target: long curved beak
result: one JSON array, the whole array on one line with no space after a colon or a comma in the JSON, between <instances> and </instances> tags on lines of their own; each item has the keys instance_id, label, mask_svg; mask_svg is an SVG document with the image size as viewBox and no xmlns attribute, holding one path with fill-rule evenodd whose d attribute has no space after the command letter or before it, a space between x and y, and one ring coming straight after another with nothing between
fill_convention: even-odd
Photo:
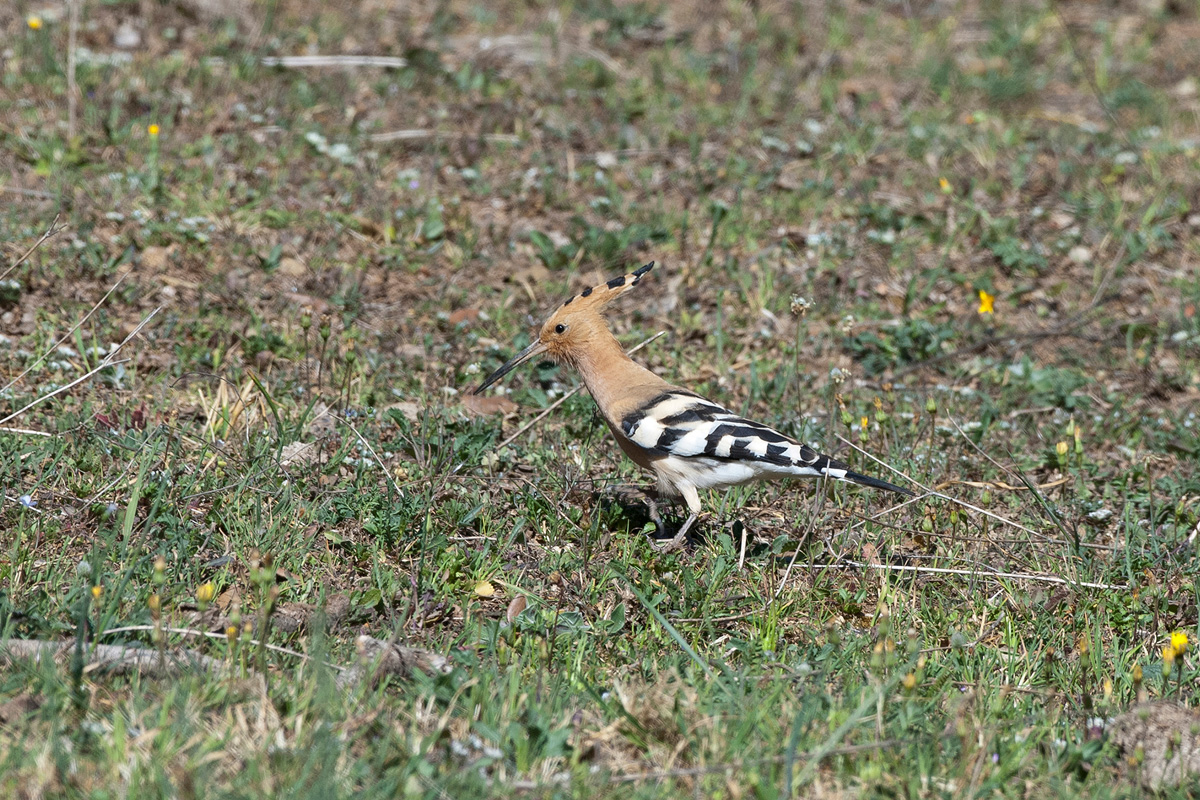
<instances>
[{"instance_id":1,"label":"long curved beak","mask_svg":"<svg viewBox=\"0 0 1200 800\"><path fill-rule=\"evenodd\" d=\"M498 381L508 373L522 364L545 352L546 348L539 339L535 341L491 374L473 393L477 395Z\"/></svg>"}]
</instances>

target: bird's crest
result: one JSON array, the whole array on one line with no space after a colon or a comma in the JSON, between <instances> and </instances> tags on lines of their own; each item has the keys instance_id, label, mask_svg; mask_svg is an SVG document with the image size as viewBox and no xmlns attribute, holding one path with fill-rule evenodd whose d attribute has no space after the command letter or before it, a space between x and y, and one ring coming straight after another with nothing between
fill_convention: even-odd
<instances>
[{"instance_id":1,"label":"bird's crest","mask_svg":"<svg viewBox=\"0 0 1200 800\"><path fill-rule=\"evenodd\" d=\"M610 302L630 290L640 282L641 278L653 268L656 263L652 261L632 272L613 278L602 284L586 289L580 293L569 298L563 303L560 309L566 309L570 307L572 311L585 310L590 310L598 313Z\"/></svg>"},{"instance_id":2,"label":"bird's crest","mask_svg":"<svg viewBox=\"0 0 1200 800\"><path fill-rule=\"evenodd\" d=\"M619 356L624 356L600 314L606 305L638 284L643 276L654 267L653 261L634 271L611 279L603 284L587 289L564 302L543 324L533 342L490 375L473 393L478 394L519 365L539 356L546 355L561 363L577 364L580 356L609 342Z\"/></svg>"}]
</instances>

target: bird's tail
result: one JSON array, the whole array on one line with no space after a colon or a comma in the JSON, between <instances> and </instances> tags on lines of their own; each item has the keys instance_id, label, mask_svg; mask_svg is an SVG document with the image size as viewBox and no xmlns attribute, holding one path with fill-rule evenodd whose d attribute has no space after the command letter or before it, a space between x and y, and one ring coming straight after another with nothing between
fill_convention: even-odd
<instances>
[{"instance_id":1,"label":"bird's tail","mask_svg":"<svg viewBox=\"0 0 1200 800\"><path fill-rule=\"evenodd\" d=\"M794 444L780 454L793 469L792 474L816 477L823 477L850 482L869 487L886 490L912 497L916 495L912 491L883 480L851 471L847 464L818 452L804 444ZM767 447L769 457L772 449Z\"/></svg>"},{"instance_id":2,"label":"bird's tail","mask_svg":"<svg viewBox=\"0 0 1200 800\"><path fill-rule=\"evenodd\" d=\"M879 489L883 489L911 497L915 496L915 493L907 489L883 480L851 471L846 470L844 475L841 479L846 481L865 486Z\"/></svg>"}]
</instances>

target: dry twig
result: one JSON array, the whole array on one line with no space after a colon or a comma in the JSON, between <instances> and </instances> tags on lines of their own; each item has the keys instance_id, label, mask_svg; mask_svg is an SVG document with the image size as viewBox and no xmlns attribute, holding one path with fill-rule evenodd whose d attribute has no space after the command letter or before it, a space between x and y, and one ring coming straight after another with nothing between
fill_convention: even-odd
<instances>
[{"instance_id":1,"label":"dry twig","mask_svg":"<svg viewBox=\"0 0 1200 800\"><path fill-rule=\"evenodd\" d=\"M128 359L115 360L115 357L128 342L142 330L161 309L161 305L146 316L132 332L111 352L102 360L98 366L71 382L33 400L25 406L0 420L0 425L16 418L25 412L47 400L78 385L105 368L121 363L125 363Z\"/></svg>"},{"instance_id":2,"label":"dry twig","mask_svg":"<svg viewBox=\"0 0 1200 800\"><path fill-rule=\"evenodd\" d=\"M0 280L2 280L17 267L25 261L48 239L65 229L66 226L59 227L57 223L61 215L57 215L50 226L32 246L0 275ZM11 189L7 191L17 191Z\"/></svg>"},{"instance_id":3,"label":"dry twig","mask_svg":"<svg viewBox=\"0 0 1200 800\"><path fill-rule=\"evenodd\" d=\"M400 57L353 55L313 55L309 56L268 56L261 59L263 66L277 66L290 69L336 67L342 68L371 67L390 69L401 69L407 66L407 60Z\"/></svg>"},{"instance_id":4,"label":"dry twig","mask_svg":"<svg viewBox=\"0 0 1200 800\"><path fill-rule=\"evenodd\" d=\"M185 649L169 650L164 653L152 648L138 648L110 645L88 645L85 654L85 671L103 671L115 674L135 673L143 676L172 677L196 672L219 673L225 666L225 662ZM50 641L44 640L0 639L0 664L7 666L16 660L33 659L36 663L48 658L57 661L70 658L77 643L73 640Z\"/></svg>"}]
</instances>

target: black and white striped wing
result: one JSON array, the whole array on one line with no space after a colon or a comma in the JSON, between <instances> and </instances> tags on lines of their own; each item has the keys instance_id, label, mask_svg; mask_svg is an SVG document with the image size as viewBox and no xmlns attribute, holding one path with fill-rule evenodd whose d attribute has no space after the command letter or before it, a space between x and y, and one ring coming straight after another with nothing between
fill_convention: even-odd
<instances>
[{"instance_id":1,"label":"black and white striped wing","mask_svg":"<svg viewBox=\"0 0 1200 800\"><path fill-rule=\"evenodd\" d=\"M785 473L798 476L846 478L846 466L767 426L738 416L724 407L688 392L674 390L661 394L623 418L621 425L624 435L640 447L657 455L686 459L744 462L759 465L763 472Z\"/></svg>"}]
</instances>

